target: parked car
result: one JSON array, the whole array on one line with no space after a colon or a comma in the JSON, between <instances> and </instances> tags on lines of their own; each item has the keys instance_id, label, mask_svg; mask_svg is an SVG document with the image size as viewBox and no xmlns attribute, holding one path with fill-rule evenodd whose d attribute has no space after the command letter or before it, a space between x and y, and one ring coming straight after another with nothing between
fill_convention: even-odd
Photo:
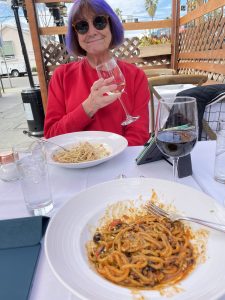
<instances>
[{"instance_id":1,"label":"parked car","mask_svg":"<svg viewBox=\"0 0 225 300\"><path fill-rule=\"evenodd\" d=\"M20 63L6 60L6 64L5 61L1 61L0 68L0 75L3 75L1 76L7 75L7 69L8 67L8 73L13 77L17 77L22 76L26 73L27 73L25 64L24 63ZM6 66L7 64L7 67Z\"/></svg>"}]
</instances>

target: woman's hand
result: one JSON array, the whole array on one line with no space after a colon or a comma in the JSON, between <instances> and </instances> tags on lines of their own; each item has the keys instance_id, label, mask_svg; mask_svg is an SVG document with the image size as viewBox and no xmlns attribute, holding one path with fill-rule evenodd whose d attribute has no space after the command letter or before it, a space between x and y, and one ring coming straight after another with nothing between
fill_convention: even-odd
<instances>
[{"instance_id":1,"label":"woman's hand","mask_svg":"<svg viewBox=\"0 0 225 300\"><path fill-rule=\"evenodd\" d=\"M113 82L113 77L109 77L111 78L104 79L100 79L94 82L94 83L91 88L91 92L88 98L82 104L85 111L88 115L90 117L92 117L99 109L104 107L110 104L116 100L121 94L122 93L115 92L117 88L117 84L109 84ZM113 93L109 95L108 94L108 93Z\"/></svg>"}]
</instances>

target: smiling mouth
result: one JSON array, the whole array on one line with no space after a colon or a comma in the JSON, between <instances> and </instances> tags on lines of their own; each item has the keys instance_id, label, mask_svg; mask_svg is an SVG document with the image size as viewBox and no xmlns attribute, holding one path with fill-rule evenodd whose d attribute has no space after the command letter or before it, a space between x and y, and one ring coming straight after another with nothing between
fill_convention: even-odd
<instances>
[{"instance_id":1,"label":"smiling mouth","mask_svg":"<svg viewBox=\"0 0 225 300\"><path fill-rule=\"evenodd\" d=\"M86 43L92 43L97 42L103 40L103 38L98 38L100 39L90 40Z\"/></svg>"}]
</instances>

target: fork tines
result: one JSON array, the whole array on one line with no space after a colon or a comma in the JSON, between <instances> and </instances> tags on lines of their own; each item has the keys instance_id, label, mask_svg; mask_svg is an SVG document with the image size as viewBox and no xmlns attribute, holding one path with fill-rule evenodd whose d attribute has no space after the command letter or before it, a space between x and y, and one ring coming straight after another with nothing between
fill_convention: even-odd
<instances>
[{"instance_id":1,"label":"fork tines","mask_svg":"<svg viewBox=\"0 0 225 300\"><path fill-rule=\"evenodd\" d=\"M148 202L145 206L148 211L156 215L162 216L164 217L168 217L168 213L167 213L163 210L151 202Z\"/></svg>"}]
</instances>

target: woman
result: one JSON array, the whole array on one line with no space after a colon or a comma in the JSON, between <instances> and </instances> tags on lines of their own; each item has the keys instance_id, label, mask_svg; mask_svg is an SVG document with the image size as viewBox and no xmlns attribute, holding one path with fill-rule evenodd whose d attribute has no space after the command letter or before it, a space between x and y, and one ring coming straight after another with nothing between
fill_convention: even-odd
<instances>
[{"instance_id":1,"label":"woman","mask_svg":"<svg viewBox=\"0 0 225 300\"><path fill-rule=\"evenodd\" d=\"M119 19L110 6L103 0L76 0L70 12L68 23L68 31L66 39L67 48L69 52L76 56L85 56L82 60L63 65L56 69L50 81L47 110L44 129L45 137L49 138L53 136L72 132L92 130L113 132L124 136L128 141L128 145L142 145L149 139L149 125L148 102L150 98L147 79L143 71L133 65L120 61L117 62L125 77L126 83L125 92L121 94L122 99L131 115L140 116L138 120L127 126L122 126L121 124L125 117L124 111L118 99L121 93L116 93L108 95L107 92L112 92L116 90L116 85L112 83L112 78L104 80L99 79L95 68L99 64L110 59L112 56L111 49L120 46L124 38L124 33L122 25Z\"/></svg>"}]
</instances>

